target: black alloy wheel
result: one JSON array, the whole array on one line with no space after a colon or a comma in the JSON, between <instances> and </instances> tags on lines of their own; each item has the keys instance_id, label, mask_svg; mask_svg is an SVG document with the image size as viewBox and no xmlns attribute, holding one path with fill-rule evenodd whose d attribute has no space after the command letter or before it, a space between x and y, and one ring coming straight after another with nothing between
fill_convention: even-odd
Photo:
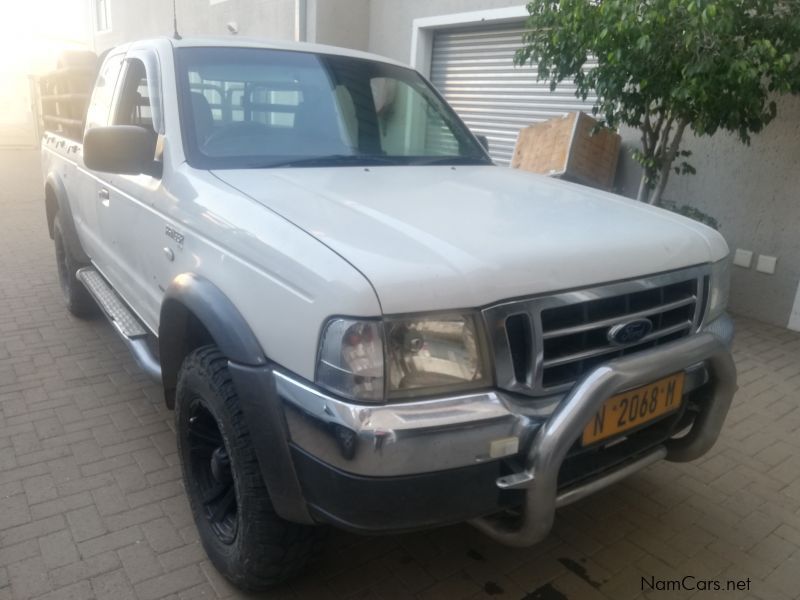
<instances>
[{"instance_id":1,"label":"black alloy wheel","mask_svg":"<svg viewBox=\"0 0 800 600\"><path fill-rule=\"evenodd\" d=\"M223 544L230 545L235 541L238 530L238 505L234 479L231 468L231 461L218 424L211 413L206 409L199 397L192 401L189 421L188 436L190 463L189 467L197 484L205 514L211 528Z\"/></svg>"},{"instance_id":2,"label":"black alloy wheel","mask_svg":"<svg viewBox=\"0 0 800 600\"><path fill-rule=\"evenodd\" d=\"M259 424L247 421L230 373L228 360L215 345L194 349L184 360L179 372L175 396L176 432L184 485L201 542L213 564L226 578L240 588L253 591L264 590L297 575L319 551L324 530L314 526L287 521L276 513L262 475L262 468L252 443L251 432L261 434Z\"/></svg>"}]
</instances>

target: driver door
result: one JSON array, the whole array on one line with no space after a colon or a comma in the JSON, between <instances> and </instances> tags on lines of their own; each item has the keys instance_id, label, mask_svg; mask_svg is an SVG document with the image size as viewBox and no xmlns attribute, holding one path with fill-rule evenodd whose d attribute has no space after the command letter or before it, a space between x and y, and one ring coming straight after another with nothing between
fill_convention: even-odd
<instances>
[{"instance_id":1,"label":"driver door","mask_svg":"<svg viewBox=\"0 0 800 600\"><path fill-rule=\"evenodd\" d=\"M80 176L74 178L72 185L74 193L70 200L74 221L84 250L98 268L105 270L110 261L108 245L100 226L100 219L103 209L104 196L101 192L103 188L101 178L104 174L86 169L82 149L75 156L76 168L80 172ZM124 53L112 53L105 59L97 77L88 109L85 129L109 125L113 98L124 63Z\"/></svg>"},{"instance_id":2,"label":"driver door","mask_svg":"<svg viewBox=\"0 0 800 600\"><path fill-rule=\"evenodd\" d=\"M165 205L172 201L161 177L147 174L132 175L104 174L104 200L100 218L101 233L108 241L111 260L104 274L140 318L153 330L157 330L160 307L164 288L174 275L171 271L172 263L164 256L166 221L161 211ZM157 140L163 135L164 130L161 106L160 74L155 56L145 52L136 52L126 55L125 66L112 111L111 125L130 125L143 128Z\"/></svg>"}]
</instances>

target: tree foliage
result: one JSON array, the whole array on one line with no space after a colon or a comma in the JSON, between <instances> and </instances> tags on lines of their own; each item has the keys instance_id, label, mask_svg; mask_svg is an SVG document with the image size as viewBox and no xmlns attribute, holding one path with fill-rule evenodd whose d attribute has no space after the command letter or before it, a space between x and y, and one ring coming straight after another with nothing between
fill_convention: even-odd
<instances>
[{"instance_id":1,"label":"tree foliage","mask_svg":"<svg viewBox=\"0 0 800 600\"><path fill-rule=\"evenodd\" d=\"M529 16L522 47L516 54L516 64L531 64L538 69L538 77L549 82L552 91L565 79L575 81L578 96L585 99L591 92L598 97L593 112L608 127L630 126L641 130L641 148L632 153L644 170L638 198L658 204L671 170L694 174L694 169L686 160L690 153L680 149L686 127L698 135L711 135L720 130L732 132L745 144L777 115L775 99L780 94L800 92L800 0L534 0L527 5Z\"/></svg>"}]
</instances>

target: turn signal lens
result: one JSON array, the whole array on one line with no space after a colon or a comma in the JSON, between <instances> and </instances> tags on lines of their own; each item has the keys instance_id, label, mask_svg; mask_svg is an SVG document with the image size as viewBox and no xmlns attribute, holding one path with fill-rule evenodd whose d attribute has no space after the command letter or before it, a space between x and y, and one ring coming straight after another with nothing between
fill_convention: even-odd
<instances>
[{"instance_id":1,"label":"turn signal lens","mask_svg":"<svg viewBox=\"0 0 800 600\"><path fill-rule=\"evenodd\" d=\"M337 318L328 322L322 337L316 373L316 380L319 385L339 395L352 400L371 402L382 402L384 393L384 370L382 324L377 321L360 321Z\"/></svg>"},{"instance_id":2,"label":"turn signal lens","mask_svg":"<svg viewBox=\"0 0 800 600\"><path fill-rule=\"evenodd\" d=\"M709 323L719 317L726 309L728 302L730 288L731 268L731 263L730 256L726 256L725 258L712 264L710 283L708 310L705 322Z\"/></svg>"}]
</instances>

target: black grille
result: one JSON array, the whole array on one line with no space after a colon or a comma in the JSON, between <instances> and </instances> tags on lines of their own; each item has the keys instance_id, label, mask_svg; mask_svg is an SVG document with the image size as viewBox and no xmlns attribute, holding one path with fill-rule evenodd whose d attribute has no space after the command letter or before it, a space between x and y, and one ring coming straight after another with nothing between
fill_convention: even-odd
<instances>
[{"instance_id":1,"label":"black grille","mask_svg":"<svg viewBox=\"0 0 800 600\"><path fill-rule=\"evenodd\" d=\"M510 303L486 310L488 320L499 325L495 348L500 387L535 395L556 393L567 389L595 367L614 358L648 349L689 335L697 328L706 303L707 276L702 267L658 276L647 280L624 282L591 289L567 292L553 296ZM609 341L610 328L635 319L648 319L653 328L639 341L622 345Z\"/></svg>"},{"instance_id":2,"label":"black grille","mask_svg":"<svg viewBox=\"0 0 800 600\"><path fill-rule=\"evenodd\" d=\"M530 367L534 359L533 354L532 335L530 318L527 314L523 313L508 317L505 324L511 355L513 365L514 375L517 381L525 382L530 372Z\"/></svg>"},{"instance_id":3,"label":"black grille","mask_svg":"<svg viewBox=\"0 0 800 600\"><path fill-rule=\"evenodd\" d=\"M541 314L541 325L543 337L543 363L542 384L546 388L574 382L584 373L612 358L639 351L682 337L690 333L693 323L697 297L697 280L688 280L659 288L571 305L543 310ZM640 342L623 347L611 344L607 337L610 328L617 323L635 317L647 317L653 324L653 331Z\"/></svg>"}]
</instances>

